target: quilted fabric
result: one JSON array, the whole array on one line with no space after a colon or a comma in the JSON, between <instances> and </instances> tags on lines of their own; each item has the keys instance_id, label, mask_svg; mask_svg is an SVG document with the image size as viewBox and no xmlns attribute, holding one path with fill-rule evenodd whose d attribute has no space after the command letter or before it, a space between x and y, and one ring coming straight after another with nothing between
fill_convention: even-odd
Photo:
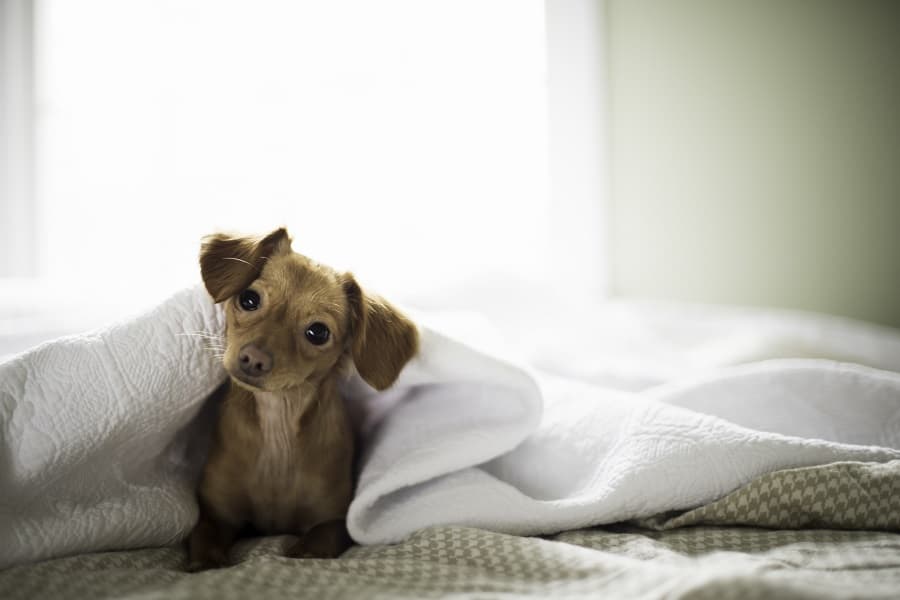
<instances>
[{"instance_id":1,"label":"quilted fabric","mask_svg":"<svg viewBox=\"0 0 900 600\"><path fill-rule=\"evenodd\" d=\"M650 516L666 511L691 509L724 496L762 474L782 469L825 464L837 461L886 461L900 458L900 374L825 360L777 360L715 371L700 378L637 394L626 394L562 378L539 378L545 406L542 422L520 446L490 461L481 450L497 428L496 400L443 395L419 387L414 402L402 403L385 416L369 449L348 521L353 538L362 543L396 542L420 528L437 525L470 525L524 536ZM743 409L728 415L736 421L748 413L756 418L751 428L715 415L731 406L736 398L743 399ZM459 418L447 419L449 403L456 403ZM781 405L780 411L753 410L759 405ZM475 415L490 409L489 427ZM803 431L789 432L795 420L803 420ZM704 411L690 410L677 403L704 405ZM445 472L446 461L456 461L457 469Z\"/></svg>"},{"instance_id":2,"label":"quilted fabric","mask_svg":"<svg viewBox=\"0 0 900 600\"><path fill-rule=\"evenodd\" d=\"M393 389L379 395L354 378L344 388L367 437L358 488L347 519L352 536L363 544L401 541L418 530L437 525L464 525L515 534L541 534L689 509L712 502L768 472L842 461L883 462L900 459L900 374L825 360L763 362L736 370L726 369L645 393L624 393L563 378L536 377L490 350L479 347L480 337L455 339L420 317L421 353L407 365ZM0 567L72 553L168 544L187 535L197 514L193 491L202 453L192 445L204 437L204 399L223 380L223 372L192 332L221 333L221 315L201 287L180 293L151 313L88 335L54 341L0 366L0 490Z\"/></svg>"},{"instance_id":3,"label":"quilted fabric","mask_svg":"<svg viewBox=\"0 0 900 600\"><path fill-rule=\"evenodd\" d=\"M223 367L204 346L224 330L224 317L201 286L177 294L150 312L94 332L49 342L0 366L0 567L72 553L170 544L187 536L197 519L196 486L216 405L206 400L225 379ZM427 469L413 475L414 481L421 481L496 457L518 445L536 426L541 413L541 399L534 381L520 369L423 327L421 354L405 368L393 390L378 395L357 377L346 381L347 396L363 430L370 431L375 447L389 427L377 426L379 413L389 410L403 419L389 421L400 428L388 437L394 448L406 445L407 455L419 459L428 454ZM370 492L391 479L368 470L367 481L376 481ZM402 472L403 460L391 466L391 475ZM418 436L430 434L427 445Z\"/></svg>"},{"instance_id":4,"label":"quilted fabric","mask_svg":"<svg viewBox=\"0 0 900 600\"><path fill-rule=\"evenodd\" d=\"M148 313L90 333L49 342L0 366L0 566L70 553L169 544L181 538L197 519L194 482L203 447L196 447L202 432L192 425L207 397L226 378L222 368L193 333L219 331L223 325L220 312L196 288L181 292Z\"/></svg>"},{"instance_id":5,"label":"quilted fabric","mask_svg":"<svg viewBox=\"0 0 900 600\"><path fill-rule=\"evenodd\" d=\"M338 560L298 560L281 556L291 538L269 538L243 543L239 549L243 562L231 568L194 574L185 573L186 555L179 547L84 555L0 571L0 597L10 600L37 598L69 599L115 597L125 600L267 598L384 598L489 597L572 598L595 597L624 598L805 598L895 598L900 585L900 535L874 532L808 531L771 531L754 529L699 527L663 532L620 527L572 531L547 539L518 537L467 528L431 528L418 532L402 544L354 547Z\"/></svg>"}]
</instances>

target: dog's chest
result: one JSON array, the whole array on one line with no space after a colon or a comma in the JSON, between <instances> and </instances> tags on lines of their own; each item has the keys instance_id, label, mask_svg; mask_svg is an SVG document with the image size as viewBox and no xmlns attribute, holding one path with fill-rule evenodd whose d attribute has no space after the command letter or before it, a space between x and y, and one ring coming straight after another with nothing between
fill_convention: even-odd
<instances>
[{"instance_id":1,"label":"dog's chest","mask_svg":"<svg viewBox=\"0 0 900 600\"><path fill-rule=\"evenodd\" d=\"M289 399L275 394L266 393L257 395L257 413L260 430L260 446L257 462L257 470L262 478L283 481L288 478L297 466L296 462L299 413L305 400L304 398Z\"/></svg>"},{"instance_id":2,"label":"dog's chest","mask_svg":"<svg viewBox=\"0 0 900 600\"><path fill-rule=\"evenodd\" d=\"M257 414L260 431L258 452L253 476L248 491L253 509L254 525L263 531L274 532L294 530L299 526L300 513L310 498L304 492L308 485L304 462L310 458L302 452L299 427L300 416L307 404L313 398L300 396L287 398L281 395L260 392L257 396Z\"/></svg>"}]
</instances>

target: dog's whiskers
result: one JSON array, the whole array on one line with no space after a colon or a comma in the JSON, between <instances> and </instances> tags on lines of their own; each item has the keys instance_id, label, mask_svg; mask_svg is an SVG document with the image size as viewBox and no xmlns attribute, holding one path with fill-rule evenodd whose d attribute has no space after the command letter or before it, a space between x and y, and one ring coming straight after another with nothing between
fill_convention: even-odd
<instances>
[{"instance_id":1,"label":"dog's whiskers","mask_svg":"<svg viewBox=\"0 0 900 600\"><path fill-rule=\"evenodd\" d=\"M213 358L217 360L223 360L226 352L226 344L224 336L204 331L194 331L192 332L183 332L175 334L178 336L197 338L203 342L203 349L210 353Z\"/></svg>"},{"instance_id":2,"label":"dog's whiskers","mask_svg":"<svg viewBox=\"0 0 900 600\"><path fill-rule=\"evenodd\" d=\"M211 332L205 331L184 331L175 335L184 336L199 336L203 337L224 338L224 336L220 334L215 334Z\"/></svg>"},{"instance_id":3,"label":"dog's whiskers","mask_svg":"<svg viewBox=\"0 0 900 600\"><path fill-rule=\"evenodd\" d=\"M235 257L225 257L222 259L227 260L231 260L240 262L245 264L251 267L253 267L253 265L249 262L243 259Z\"/></svg>"},{"instance_id":4,"label":"dog's whiskers","mask_svg":"<svg viewBox=\"0 0 900 600\"><path fill-rule=\"evenodd\" d=\"M224 336L207 332L197 331L199 332L185 332L176 334L177 336L196 337L207 340L216 341L224 341Z\"/></svg>"},{"instance_id":5,"label":"dog's whiskers","mask_svg":"<svg viewBox=\"0 0 900 600\"><path fill-rule=\"evenodd\" d=\"M224 359L225 355L225 349L217 347L204 346L204 349L209 352L212 357L219 360Z\"/></svg>"}]
</instances>

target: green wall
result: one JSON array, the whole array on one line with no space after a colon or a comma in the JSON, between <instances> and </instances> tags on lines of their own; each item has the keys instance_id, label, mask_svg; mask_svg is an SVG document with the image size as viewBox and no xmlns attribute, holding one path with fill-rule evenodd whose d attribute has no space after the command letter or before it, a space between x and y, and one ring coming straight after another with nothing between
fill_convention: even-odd
<instances>
[{"instance_id":1,"label":"green wall","mask_svg":"<svg viewBox=\"0 0 900 600\"><path fill-rule=\"evenodd\" d=\"M611 288L618 295L810 309L900 326L900 1L836 0L611 0L607 3L611 126Z\"/></svg>"}]
</instances>

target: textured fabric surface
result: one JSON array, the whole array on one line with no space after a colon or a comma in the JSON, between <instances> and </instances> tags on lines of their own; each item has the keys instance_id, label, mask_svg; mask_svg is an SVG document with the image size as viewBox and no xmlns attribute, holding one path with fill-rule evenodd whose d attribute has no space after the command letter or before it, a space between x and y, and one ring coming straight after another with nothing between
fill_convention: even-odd
<instances>
[{"instance_id":1,"label":"textured fabric surface","mask_svg":"<svg viewBox=\"0 0 900 600\"><path fill-rule=\"evenodd\" d=\"M202 436L195 419L209 396L226 377L221 365L204 347L205 339L194 336L223 327L221 313L195 289L188 289L142 315L87 334L54 340L0 365L0 567L72 553L171 544L180 539L196 520L195 484Z\"/></svg>"},{"instance_id":2,"label":"textured fabric surface","mask_svg":"<svg viewBox=\"0 0 900 600\"><path fill-rule=\"evenodd\" d=\"M0 568L74 553L159 546L178 542L189 533L197 520L196 485L215 411L209 395L227 378L221 362L212 356L224 327L224 316L200 286L182 291L149 312L93 332L51 341L0 365ZM368 507L366 494L379 496L385 485L402 487L492 459L514 448L538 425L542 401L536 384L524 370L422 327L420 351L389 391L379 395L355 376L346 381L345 397L366 429L374 412L390 410L392 427L382 426L371 435L376 446L381 435L404 448L403 460L390 465L389 473L368 470L361 480L375 484L359 489L357 501ZM423 460L430 468L410 475L402 469ZM426 433L427 445L416 436Z\"/></svg>"},{"instance_id":3,"label":"textured fabric surface","mask_svg":"<svg viewBox=\"0 0 900 600\"><path fill-rule=\"evenodd\" d=\"M700 527L661 532L621 527L567 532L547 539L519 537L466 528L431 528L418 532L402 544L354 547L338 560L296 560L280 556L291 538L268 538L243 543L237 550L242 562L231 568L194 574L185 573L186 555L179 547L83 555L0 571L0 597L10 600L37 598L125 598L129 599L210 598L420 598L454 596L485 598L511 595L540 598L608 597L617 598L895 598L900 587L900 535L888 533L814 530L793 531Z\"/></svg>"},{"instance_id":4,"label":"textured fabric surface","mask_svg":"<svg viewBox=\"0 0 900 600\"><path fill-rule=\"evenodd\" d=\"M701 524L718 525L750 525L785 529L808 528L857 529L900 531L900 461L891 461L883 464L845 462L813 467L783 470L761 476L747 485L715 502L683 513L667 514L635 522L640 526L660 530Z\"/></svg>"},{"instance_id":5,"label":"textured fabric surface","mask_svg":"<svg viewBox=\"0 0 900 600\"><path fill-rule=\"evenodd\" d=\"M635 394L573 379L536 374L505 360L501 351L487 347L479 331L453 335L419 318L422 348L391 389L379 394L352 376L345 384L345 399L357 408L364 437L359 483L346 522L359 543L378 544L399 541L426 526L471 526L517 535L536 535L681 511L713 502L769 472L846 461L886 462L900 459L900 372L826 360L837 346L878 348L877 356L888 357L900 336L858 328L857 335L821 345L817 360L770 360L706 372ZM196 444L209 429L206 397L224 378L223 368L203 347L223 329L222 317L202 287L184 291L146 314L93 333L50 342L0 366L0 567L82 552L136 548L174 543L186 536L196 520L196 476L203 457ZM751 345L758 359L804 351L806 347L772 342L768 336ZM707 349L716 357L735 356L713 346ZM688 329L674 336L692 339L700 333Z\"/></svg>"},{"instance_id":6,"label":"textured fabric surface","mask_svg":"<svg viewBox=\"0 0 900 600\"><path fill-rule=\"evenodd\" d=\"M572 380L539 376L545 411L538 427L518 447L487 462L482 451L509 415L496 416L497 398L424 390L411 401L400 404L374 429L348 520L351 533L360 544L395 543L423 527L465 525L518 535L532 535L649 517L665 511L688 509L715 501L763 474L778 470L826 464L838 461L884 462L900 458L900 374L820 359L816 360L774 360L721 370L641 394L622 393ZM735 398L745 400L724 419L716 411L734 405ZM752 427L736 420L753 415ZM798 420L804 423L802 431L789 427ZM702 412L685 405L703 405Z\"/></svg>"}]
</instances>

